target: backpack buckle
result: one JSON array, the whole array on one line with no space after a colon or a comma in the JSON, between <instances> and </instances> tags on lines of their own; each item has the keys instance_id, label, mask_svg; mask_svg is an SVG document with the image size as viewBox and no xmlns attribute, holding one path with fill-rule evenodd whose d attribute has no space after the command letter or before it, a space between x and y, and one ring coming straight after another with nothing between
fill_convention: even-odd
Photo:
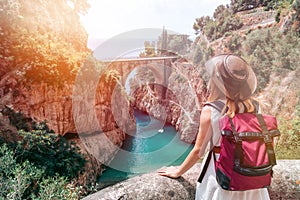
<instances>
[{"instance_id":1,"label":"backpack buckle","mask_svg":"<svg viewBox=\"0 0 300 200\"><path fill-rule=\"evenodd\" d=\"M267 135L264 135L264 142L267 143L272 143L273 142L272 138L269 134L265 134Z\"/></svg>"},{"instance_id":2,"label":"backpack buckle","mask_svg":"<svg viewBox=\"0 0 300 200\"><path fill-rule=\"evenodd\" d=\"M235 142L238 144L242 144L242 140L241 137L237 136L239 135L234 135Z\"/></svg>"}]
</instances>

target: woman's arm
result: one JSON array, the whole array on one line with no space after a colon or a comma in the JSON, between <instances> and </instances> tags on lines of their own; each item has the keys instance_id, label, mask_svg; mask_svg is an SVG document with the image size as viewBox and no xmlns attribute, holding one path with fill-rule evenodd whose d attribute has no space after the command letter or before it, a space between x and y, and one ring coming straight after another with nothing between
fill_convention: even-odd
<instances>
[{"instance_id":1,"label":"woman's arm","mask_svg":"<svg viewBox=\"0 0 300 200\"><path fill-rule=\"evenodd\" d=\"M172 178L176 178L180 176L190 169L199 159L200 158L204 155L206 147L212 135L211 124L211 111L209 106L205 106L201 112L200 121L199 131L196 140L196 142L192 150L187 157L183 163L178 167L174 167L174 166L163 168L157 171L158 174L164 176L170 177Z\"/></svg>"}]
</instances>

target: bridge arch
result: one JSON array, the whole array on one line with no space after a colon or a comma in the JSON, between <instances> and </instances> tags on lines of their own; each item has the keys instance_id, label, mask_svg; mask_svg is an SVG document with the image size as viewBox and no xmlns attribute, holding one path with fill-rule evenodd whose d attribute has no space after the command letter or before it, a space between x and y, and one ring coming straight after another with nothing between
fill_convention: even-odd
<instances>
[{"instance_id":1,"label":"bridge arch","mask_svg":"<svg viewBox=\"0 0 300 200\"><path fill-rule=\"evenodd\" d=\"M121 77L121 82L124 87L125 87L127 79L130 78L130 75L134 70L144 68L151 71L153 75L155 80L154 80L156 84L160 84L166 86L167 86L169 75L171 74L172 70L171 66L174 61L178 58L177 56L174 56L170 57L158 57L150 58L128 59L122 59L110 61L105 61L109 63L108 70L117 70L119 73Z\"/></svg>"}]
</instances>

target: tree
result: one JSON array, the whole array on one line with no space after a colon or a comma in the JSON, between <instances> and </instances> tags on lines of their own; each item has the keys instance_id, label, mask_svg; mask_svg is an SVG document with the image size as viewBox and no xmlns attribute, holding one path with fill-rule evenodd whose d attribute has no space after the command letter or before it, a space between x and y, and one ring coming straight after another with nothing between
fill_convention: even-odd
<instances>
[{"instance_id":1,"label":"tree","mask_svg":"<svg viewBox=\"0 0 300 200\"><path fill-rule=\"evenodd\" d=\"M224 17L228 16L230 13L229 9L227 8L223 5L219 5L215 10L213 14L213 18L216 19L220 20L221 19Z\"/></svg>"},{"instance_id":2,"label":"tree","mask_svg":"<svg viewBox=\"0 0 300 200\"><path fill-rule=\"evenodd\" d=\"M86 46L87 42L87 34L80 23L79 16L80 13L85 13L88 5L86 0L78 0L66 1L62 0L48 1L44 0L34 1L29 1L13 0L9 1L1 0L0 5L2 9L0 13L0 63L4 69L0 75L2 76L8 73L18 74L21 80L33 82L47 82L53 84L73 80L81 63L89 52ZM68 2L74 3L72 7Z\"/></svg>"},{"instance_id":3,"label":"tree","mask_svg":"<svg viewBox=\"0 0 300 200\"><path fill-rule=\"evenodd\" d=\"M84 14L83 15L87 13L87 11L90 7L90 6L87 1L88 0L71 0L69 1L73 3L73 7L75 12L80 14Z\"/></svg>"},{"instance_id":4,"label":"tree","mask_svg":"<svg viewBox=\"0 0 300 200\"><path fill-rule=\"evenodd\" d=\"M139 56L142 57L155 57L157 55L156 52L155 47L155 43L154 41L150 42L151 41L145 41L144 44L145 49L143 53L142 51Z\"/></svg>"},{"instance_id":5,"label":"tree","mask_svg":"<svg viewBox=\"0 0 300 200\"><path fill-rule=\"evenodd\" d=\"M196 18L196 22L194 22L193 29L195 30L195 34L197 35L202 33L205 26L211 21L213 20L208 16L203 16L199 18Z\"/></svg>"},{"instance_id":6,"label":"tree","mask_svg":"<svg viewBox=\"0 0 300 200\"><path fill-rule=\"evenodd\" d=\"M260 5L259 1L255 0L231 0L230 6L234 14L235 13L242 11L249 10L250 10L259 6Z\"/></svg>"},{"instance_id":7,"label":"tree","mask_svg":"<svg viewBox=\"0 0 300 200\"><path fill-rule=\"evenodd\" d=\"M169 34L167 38L168 38L167 43L167 49L169 53L169 54L180 55L185 55L189 52L192 42L188 37L188 35L173 34Z\"/></svg>"},{"instance_id":8,"label":"tree","mask_svg":"<svg viewBox=\"0 0 300 200\"><path fill-rule=\"evenodd\" d=\"M238 34L232 34L229 38L229 40L225 43L225 47L229 49L231 53L233 53L237 55L241 55L241 49L243 40L242 39L240 35Z\"/></svg>"},{"instance_id":9,"label":"tree","mask_svg":"<svg viewBox=\"0 0 300 200\"><path fill-rule=\"evenodd\" d=\"M225 33L236 30L242 27L243 25L242 21L237 15L236 17L230 8L230 7L222 5L221 5L216 8L216 9L213 15L213 18L207 17L203 17L197 18L195 23L194 23L193 27L196 32L196 34L204 34L210 40L215 40L222 37Z\"/></svg>"},{"instance_id":10,"label":"tree","mask_svg":"<svg viewBox=\"0 0 300 200\"><path fill-rule=\"evenodd\" d=\"M300 62L298 58L300 55L300 38L296 35L294 31L290 31L283 34L275 29L262 29L260 30L256 30L247 35L245 41L243 41L242 50L244 56L249 62L249 63L253 68L257 76L258 84L258 90L263 89L269 82L271 73L282 73L282 71L290 71L295 70L300 67Z\"/></svg>"}]
</instances>

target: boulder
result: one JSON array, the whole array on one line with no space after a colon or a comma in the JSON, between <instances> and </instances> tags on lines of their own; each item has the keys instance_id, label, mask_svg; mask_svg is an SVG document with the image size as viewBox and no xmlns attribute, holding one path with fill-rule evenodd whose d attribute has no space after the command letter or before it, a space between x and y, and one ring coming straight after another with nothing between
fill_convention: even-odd
<instances>
[{"instance_id":1,"label":"boulder","mask_svg":"<svg viewBox=\"0 0 300 200\"><path fill-rule=\"evenodd\" d=\"M154 172L147 174L137 176L101 190L82 199L87 200L97 200L126 199L130 200L143 199L162 200L160 199L169 200L169 199L176 200L191 200L195 198L195 188L197 179L199 175L201 163L198 163L181 177L177 179L173 179L160 176ZM300 160L279 160L274 168L274 175L271 186L269 190L271 200L283 199L288 200L288 199L293 200L300 199Z\"/></svg>"},{"instance_id":2,"label":"boulder","mask_svg":"<svg viewBox=\"0 0 300 200\"><path fill-rule=\"evenodd\" d=\"M279 160L278 159L277 164L274 168L274 172L272 181L271 186L269 189L270 196L271 200L289 200L287 199L293 200L300 199L300 160Z\"/></svg>"}]
</instances>

